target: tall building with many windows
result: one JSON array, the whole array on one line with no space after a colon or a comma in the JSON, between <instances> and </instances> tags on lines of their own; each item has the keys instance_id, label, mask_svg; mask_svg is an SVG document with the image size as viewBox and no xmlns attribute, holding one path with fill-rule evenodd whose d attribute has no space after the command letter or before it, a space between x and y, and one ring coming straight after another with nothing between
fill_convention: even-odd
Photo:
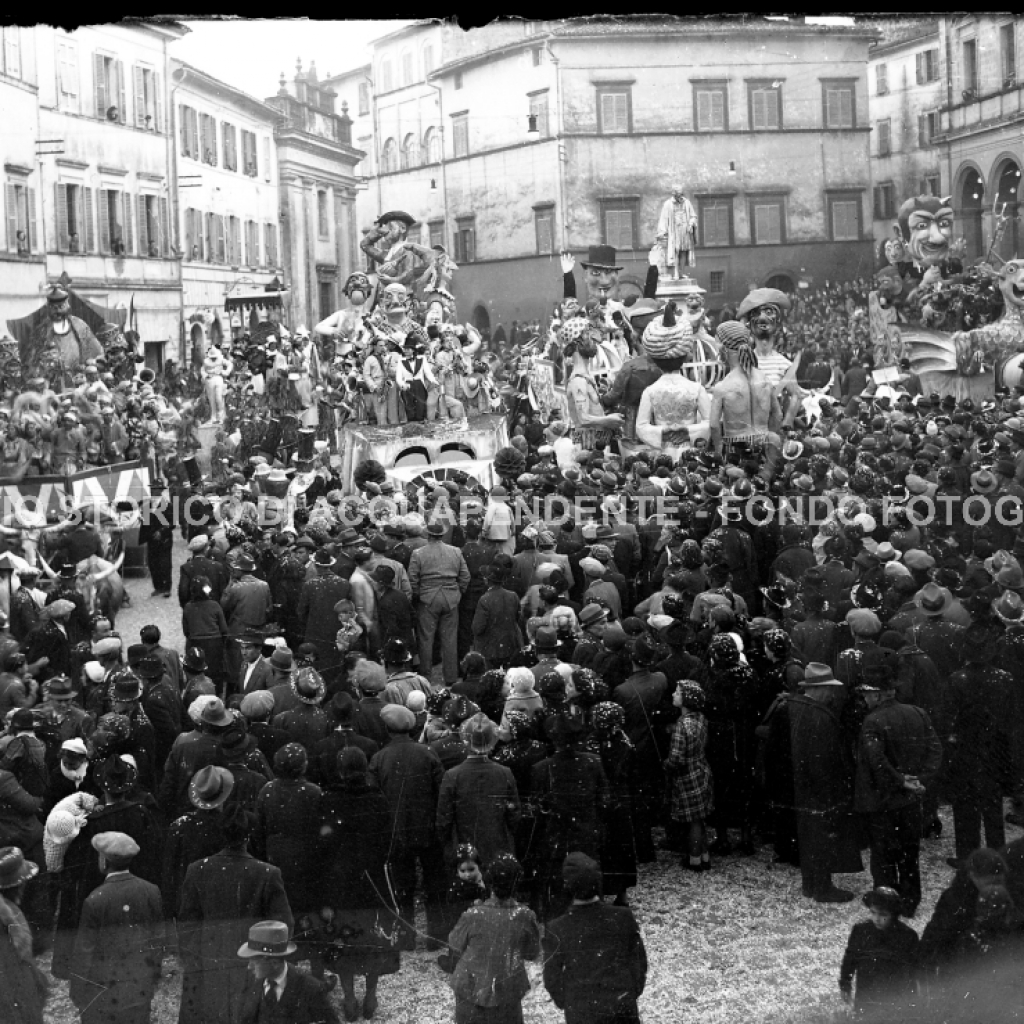
<instances>
[{"instance_id":1,"label":"tall building with many windows","mask_svg":"<svg viewBox=\"0 0 1024 1024\"><path fill-rule=\"evenodd\" d=\"M39 240L45 251L46 278L52 281L67 273L77 293L109 307L134 307L149 366L158 366L165 355L177 354L181 319L180 253L171 215L173 185L170 179L172 120L166 93L169 71L168 46L187 30L168 21L82 27L70 34L44 25L21 30L23 58L29 35L33 41L38 108L34 165L25 180L37 182Z\"/></svg>"},{"instance_id":2,"label":"tall building with many windows","mask_svg":"<svg viewBox=\"0 0 1024 1024\"><path fill-rule=\"evenodd\" d=\"M892 236L898 208L905 199L920 194L942 195L941 153L936 139L939 129L939 111L945 100L945 85L940 71L938 22L933 18L901 18L894 22L877 24L882 37L869 49L868 97L872 131L871 152L873 187L873 233L876 244Z\"/></svg>"},{"instance_id":3,"label":"tall building with many windows","mask_svg":"<svg viewBox=\"0 0 1024 1024\"><path fill-rule=\"evenodd\" d=\"M177 192L174 212L181 241L183 310L190 352L207 339L227 336L253 326L225 313L225 300L233 294L260 290L283 273L279 235L277 151L273 136L279 113L265 103L179 60L172 60L170 99L174 120L174 174Z\"/></svg>"},{"instance_id":4,"label":"tall building with many windows","mask_svg":"<svg viewBox=\"0 0 1024 1024\"><path fill-rule=\"evenodd\" d=\"M938 49L942 94L937 137L945 189L951 194L958 217L958 229L967 242L968 260L986 255L1001 211L1010 217L997 251L1004 259L1023 254L1024 236L1019 219L1019 195L1024 158L1021 141L1024 122L1024 74L1021 70L1022 25L1020 17L1009 14L943 15L938 22Z\"/></svg>"},{"instance_id":5,"label":"tall building with many windows","mask_svg":"<svg viewBox=\"0 0 1024 1024\"><path fill-rule=\"evenodd\" d=\"M460 267L454 282L461 315L486 329L547 315L561 295L560 249L585 257L589 245L605 243L616 248L624 293L641 291L660 209L674 183L681 183L699 214L696 275L714 309L741 298L752 285L771 284L791 288L869 272L872 267L867 48L877 35L873 28L806 25L802 19L690 23L668 19L581 20L558 22L500 22L466 32L456 25L415 25L376 42L372 61L375 146L381 156L368 188L375 212L401 206L418 219L423 241L444 242ZM424 75L425 58L416 54L428 41L436 70ZM406 141L419 131L419 151Z\"/></svg>"}]
</instances>

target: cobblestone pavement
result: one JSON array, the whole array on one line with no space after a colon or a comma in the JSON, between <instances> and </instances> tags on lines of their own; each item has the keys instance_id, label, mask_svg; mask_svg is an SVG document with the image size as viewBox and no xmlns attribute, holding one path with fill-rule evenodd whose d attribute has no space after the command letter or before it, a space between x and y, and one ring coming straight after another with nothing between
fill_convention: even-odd
<instances>
[{"instance_id":1,"label":"cobblestone pavement","mask_svg":"<svg viewBox=\"0 0 1024 1024\"><path fill-rule=\"evenodd\" d=\"M123 639L126 646L139 642L139 630L147 624L156 624L161 630L163 645L180 653L184 652L181 609L177 599L177 587L180 565L187 560L187 546L179 534L176 538L173 552L172 595L169 599L152 596L152 582L147 571L145 576L125 578L126 589L132 603L117 614L116 629Z\"/></svg>"}]
</instances>

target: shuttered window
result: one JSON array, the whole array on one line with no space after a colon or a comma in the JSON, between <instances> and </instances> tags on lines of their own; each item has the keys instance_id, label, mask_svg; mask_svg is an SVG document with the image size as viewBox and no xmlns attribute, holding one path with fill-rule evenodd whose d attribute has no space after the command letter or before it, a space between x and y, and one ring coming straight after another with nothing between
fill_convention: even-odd
<instances>
[{"instance_id":1,"label":"shuttered window","mask_svg":"<svg viewBox=\"0 0 1024 1024\"><path fill-rule=\"evenodd\" d=\"M56 183L55 188L55 210L57 247L59 252L74 253L85 253L95 251L95 238L93 208L93 189L76 184Z\"/></svg>"},{"instance_id":2,"label":"shuttered window","mask_svg":"<svg viewBox=\"0 0 1024 1024\"><path fill-rule=\"evenodd\" d=\"M537 254L549 254L555 252L554 239L554 208L549 206L534 211Z\"/></svg>"},{"instance_id":3,"label":"shuttered window","mask_svg":"<svg viewBox=\"0 0 1024 1024\"><path fill-rule=\"evenodd\" d=\"M26 182L14 182L8 181L5 190L5 210L7 230L7 251L21 255L28 255L41 249L37 242L35 220L35 190L28 187Z\"/></svg>"},{"instance_id":4,"label":"shuttered window","mask_svg":"<svg viewBox=\"0 0 1024 1024\"><path fill-rule=\"evenodd\" d=\"M265 224L264 229L265 253L265 265L269 267L276 267L280 264L278 263L277 242L277 227L273 224Z\"/></svg>"},{"instance_id":5,"label":"shuttered window","mask_svg":"<svg viewBox=\"0 0 1024 1024\"><path fill-rule=\"evenodd\" d=\"M638 227L639 205L637 200L627 198L599 200L601 213L602 241L618 250L630 251L638 247L637 231Z\"/></svg>"},{"instance_id":6,"label":"shuttered window","mask_svg":"<svg viewBox=\"0 0 1024 1024\"><path fill-rule=\"evenodd\" d=\"M192 108L185 105L179 106L180 114L181 151L184 156L199 160L201 155L200 141L199 118L197 112Z\"/></svg>"},{"instance_id":7,"label":"shuttered window","mask_svg":"<svg viewBox=\"0 0 1024 1024\"><path fill-rule=\"evenodd\" d=\"M724 86L713 88L694 88L694 100L696 112L696 126L698 131L717 131L727 129L727 90Z\"/></svg>"},{"instance_id":8,"label":"shuttered window","mask_svg":"<svg viewBox=\"0 0 1024 1024\"><path fill-rule=\"evenodd\" d=\"M824 88L825 127L831 130L850 129L855 127L855 115L854 90L852 85L831 86L827 85Z\"/></svg>"},{"instance_id":9,"label":"shuttered window","mask_svg":"<svg viewBox=\"0 0 1024 1024\"><path fill-rule=\"evenodd\" d=\"M627 87L599 88L597 92L598 110L598 131L602 134L628 134L631 129L631 90Z\"/></svg>"},{"instance_id":10,"label":"shuttered window","mask_svg":"<svg viewBox=\"0 0 1024 1024\"><path fill-rule=\"evenodd\" d=\"M749 84L748 89L750 116L750 125L752 130L778 130L781 126L781 86L776 87L770 84Z\"/></svg>"},{"instance_id":11,"label":"shuttered window","mask_svg":"<svg viewBox=\"0 0 1024 1024\"><path fill-rule=\"evenodd\" d=\"M217 143L217 130L215 117L205 114L199 114L201 157L202 162L212 166L218 166Z\"/></svg>"},{"instance_id":12,"label":"shuttered window","mask_svg":"<svg viewBox=\"0 0 1024 1024\"><path fill-rule=\"evenodd\" d=\"M469 151L468 115L460 115L452 118L453 140L453 153L455 157L467 156ZM386 165L384 169L396 169ZM392 159L386 163L391 163L395 159L393 154Z\"/></svg>"},{"instance_id":13,"label":"shuttered window","mask_svg":"<svg viewBox=\"0 0 1024 1024\"><path fill-rule=\"evenodd\" d=\"M859 194L840 194L828 196L830 234L833 241L849 241L858 240L862 237L861 216L861 200Z\"/></svg>"},{"instance_id":14,"label":"shuttered window","mask_svg":"<svg viewBox=\"0 0 1024 1024\"><path fill-rule=\"evenodd\" d=\"M225 169L231 171L238 171L238 159L236 143L236 129L234 125L226 122L222 122L221 128L223 148L223 164Z\"/></svg>"},{"instance_id":15,"label":"shuttered window","mask_svg":"<svg viewBox=\"0 0 1024 1024\"><path fill-rule=\"evenodd\" d=\"M160 77L154 70L137 64L133 69L135 105L135 126L147 130L158 132L162 130L160 102Z\"/></svg>"},{"instance_id":16,"label":"shuttered window","mask_svg":"<svg viewBox=\"0 0 1024 1024\"><path fill-rule=\"evenodd\" d=\"M69 42L57 42L58 98L60 109L75 113L80 113L80 91L78 53L76 45Z\"/></svg>"},{"instance_id":17,"label":"shuttered window","mask_svg":"<svg viewBox=\"0 0 1024 1024\"><path fill-rule=\"evenodd\" d=\"M99 209L98 213L99 231L99 247L101 253L117 256L131 255L133 246L132 231L131 200L127 194L119 190L101 189L99 193Z\"/></svg>"},{"instance_id":18,"label":"shuttered window","mask_svg":"<svg viewBox=\"0 0 1024 1024\"><path fill-rule=\"evenodd\" d=\"M718 199L698 199L699 210L700 244L704 247L727 246L732 244L732 198L722 198Z\"/></svg>"},{"instance_id":19,"label":"shuttered window","mask_svg":"<svg viewBox=\"0 0 1024 1024\"><path fill-rule=\"evenodd\" d=\"M758 245L773 244L781 244L784 240L784 202L780 199L755 200L751 204L751 214L750 218L752 234L751 242Z\"/></svg>"},{"instance_id":20,"label":"shuttered window","mask_svg":"<svg viewBox=\"0 0 1024 1024\"><path fill-rule=\"evenodd\" d=\"M257 142L256 135L243 129L241 133L242 147L242 170L248 176L257 178L259 171L257 153Z\"/></svg>"},{"instance_id":21,"label":"shuttered window","mask_svg":"<svg viewBox=\"0 0 1024 1024\"><path fill-rule=\"evenodd\" d=\"M891 123L890 119L885 119L877 122L878 142L878 156L886 156L891 154Z\"/></svg>"},{"instance_id":22,"label":"shuttered window","mask_svg":"<svg viewBox=\"0 0 1024 1024\"><path fill-rule=\"evenodd\" d=\"M93 61L94 83L95 115L97 119L125 124L127 115L125 88L125 74L122 62L115 57L95 52Z\"/></svg>"}]
</instances>

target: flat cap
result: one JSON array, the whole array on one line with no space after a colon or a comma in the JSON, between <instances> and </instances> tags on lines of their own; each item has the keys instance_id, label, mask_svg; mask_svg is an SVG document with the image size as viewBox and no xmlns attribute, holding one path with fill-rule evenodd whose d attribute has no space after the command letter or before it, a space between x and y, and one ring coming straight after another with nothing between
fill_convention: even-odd
<instances>
[{"instance_id":1,"label":"flat cap","mask_svg":"<svg viewBox=\"0 0 1024 1024\"><path fill-rule=\"evenodd\" d=\"M96 851L105 856L112 856L120 858L130 858L136 856L140 851L140 847L132 837L122 832L110 831L94 835L90 843Z\"/></svg>"},{"instance_id":2,"label":"flat cap","mask_svg":"<svg viewBox=\"0 0 1024 1024\"><path fill-rule=\"evenodd\" d=\"M407 707L395 704L387 704L380 712L381 719L389 730L396 732L410 732L415 726L415 714Z\"/></svg>"}]
</instances>

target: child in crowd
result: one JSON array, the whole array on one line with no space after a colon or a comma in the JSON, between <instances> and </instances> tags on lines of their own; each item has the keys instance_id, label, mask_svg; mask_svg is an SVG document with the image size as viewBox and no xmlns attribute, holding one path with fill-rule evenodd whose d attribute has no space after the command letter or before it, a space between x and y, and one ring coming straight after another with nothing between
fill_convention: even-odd
<instances>
[{"instance_id":1,"label":"child in crowd","mask_svg":"<svg viewBox=\"0 0 1024 1024\"><path fill-rule=\"evenodd\" d=\"M686 832L687 858L684 865L693 873L711 869L705 822L713 809L713 779L705 754L707 739L707 721L703 713L706 699L702 686L692 680L680 680L673 698L673 704L683 710L675 725L670 752L665 764L670 786L670 811L672 819Z\"/></svg>"},{"instance_id":2,"label":"child in crowd","mask_svg":"<svg viewBox=\"0 0 1024 1024\"><path fill-rule=\"evenodd\" d=\"M357 620L355 606L350 599L342 599L337 602L334 609L339 621L339 628L336 635L336 647L342 654L346 654L360 643L363 635L363 631Z\"/></svg>"},{"instance_id":3,"label":"child in crowd","mask_svg":"<svg viewBox=\"0 0 1024 1024\"><path fill-rule=\"evenodd\" d=\"M891 887L877 887L862 898L870 913L870 920L856 923L852 928L842 962L839 982L844 1001L853 1001L854 1011L860 1014L883 1011L890 1013L898 1006L907 1004L916 994L918 934L899 919L902 906L900 895ZM856 978L856 994L852 993Z\"/></svg>"},{"instance_id":4,"label":"child in crowd","mask_svg":"<svg viewBox=\"0 0 1024 1024\"><path fill-rule=\"evenodd\" d=\"M43 841L47 872L55 873L62 870L65 852L72 841L79 833L86 823L88 814L98 806L100 801L96 796L82 791L77 791L62 799L55 804L46 819Z\"/></svg>"},{"instance_id":5,"label":"child in crowd","mask_svg":"<svg viewBox=\"0 0 1024 1024\"><path fill-rule=\"evenodd\" d=\"M483 878L478 850L470 844L461 844L455 850L456 868L456 876L446 893L444 911L444 934L448 935L466 910L475 904L488 898L490 892ZM456 966L448 950L439 958L438 963L444 970L448 971Z\"/></svg>"}]
</instances>

